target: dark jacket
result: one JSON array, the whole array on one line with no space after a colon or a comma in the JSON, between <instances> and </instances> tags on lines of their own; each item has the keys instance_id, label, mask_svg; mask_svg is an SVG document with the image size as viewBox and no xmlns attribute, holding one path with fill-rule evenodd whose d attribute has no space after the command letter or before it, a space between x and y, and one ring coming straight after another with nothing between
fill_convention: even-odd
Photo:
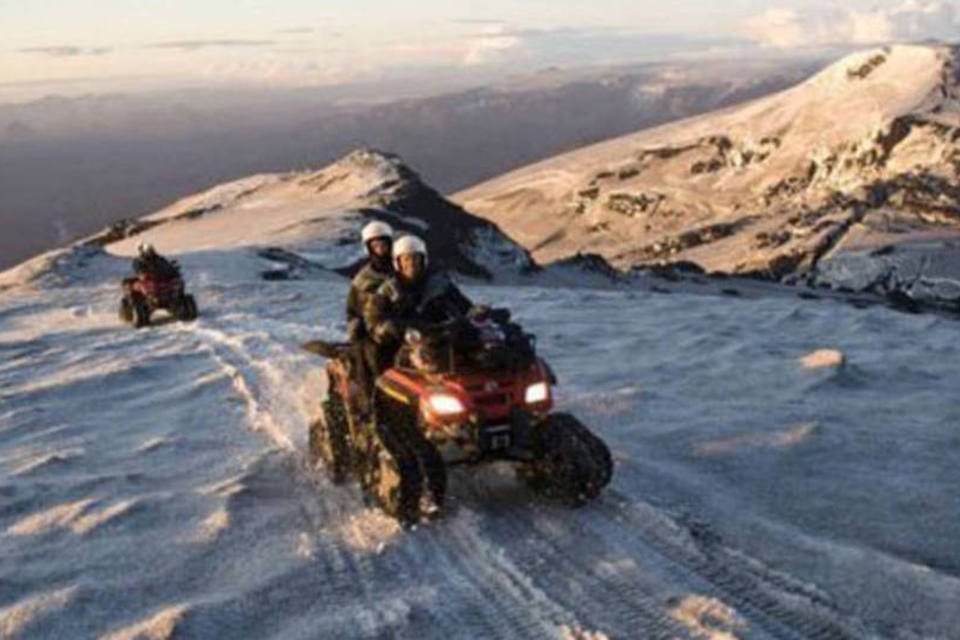
<instances>
[{"instance_id":1,"label":"dark jacket","mask_svg":"<svg viewBox=\"0 0 960 640\"><path fill-rule=\"evenodd\" d=\"M346 311L350 340L356 340L366 335L363 318L364 307L368 298L377 292L380 286L392 276L392 271L388 265L378 265L372 261L366 264L352 279L346 305Z\"/></svg>"},{"instance_id":2,"label":"dark jacket","mask_svg":"<svg viewBox=\"0 0 960 640\"><path fill-rule=\"evenodd\" d=\"M434 324L465 316L473 306L470 300L455 286L446 273L440 271L429 272L417 283L405 286L398 278L392 277L382 284L374 295L369 297L364 307L364 322L372 339L381 344L402 341L406 329L426 324Z\"/></svg>"}]
</instances>

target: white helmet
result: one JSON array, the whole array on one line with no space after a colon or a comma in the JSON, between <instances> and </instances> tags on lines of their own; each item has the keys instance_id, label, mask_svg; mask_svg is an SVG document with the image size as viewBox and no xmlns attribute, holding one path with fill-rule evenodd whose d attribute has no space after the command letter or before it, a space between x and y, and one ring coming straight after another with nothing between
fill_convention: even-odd
<instances>
[{"instance_id":1,"label":"white helmet","mask_svg":"<svg viewBox=\"0 0 960 640\"><path fill-rule=\"evenodd\" d=\"M379 238L385 238L392 239L394 233L392 227L387 223L379 221L373 221L364 226L361 232L362 243L366 246L372 240Z\"/></svg>"},{"instance_id":2,"label":"white helmet","mask_svg":"<svg viewBox=\"0 0 960 640\"><path fill-rule=\"evenodd\" d=\"M417 254L422 255L424 260L424 267L426 267L428 260L428 254L426 245L423 240L416 236L410 235L405 235L394 241L392 252L395 268L398 268L398 259L400 255Z\"/></svg>"}]
</instances>

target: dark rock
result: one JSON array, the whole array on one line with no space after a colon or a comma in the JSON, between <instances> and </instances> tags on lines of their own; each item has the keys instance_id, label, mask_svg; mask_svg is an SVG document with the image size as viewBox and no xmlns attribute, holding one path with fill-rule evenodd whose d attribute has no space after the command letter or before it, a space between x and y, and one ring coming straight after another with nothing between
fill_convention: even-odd
<instances>
[{"instance_id":1,"label":"dark rock","mask_svg":"<svg viewBox=\"0 0 960 640\"><path fill-rule=\"evenodd\" d=\"M209 207L192 209L177 215L173 217L173 219L180 220L190 220L199 218L208 213L217 211L223 207L218 203Z\"/></svg>"},{"instance_id":2,"label":"dark rock","mask_svg":"<svg viewBox=\"0 0 960 640\"><path fill-rule=\"evenodd\" d=\"M850 69L847 70L847 77L852 80L862 80L866 78L876 69L882 65L887 61L887 56L882 54L878 54L871 57L869 60L859 67Z\"/></svg>"},{"instance_id":3,"label":"dark rock","mask_svg":"<svg viewBox=\"0 0 960 640\"><path fill-rule=\"evenodd\" d=\"M599 274L607 277L613 280L623 280L624 274L612 266L605 258L598 254L590 253L578 253L576 255L554 262L549 266L572 266L584 271Z\"/></svg>"},{"instance_id":4,"label":"dark rock","mask_svg":"<svg viewBox=\"0 0 960 640\"><path fill-rule=\"evenodd\" d=\"M908 294L898 289L894 289L886 293L886 298L891 307L898 310L914 314L922 312L924 306Z\"/></svg>"},{"instance_id":5,"label":"dark rock","mask_svg":"<svg viewBox=\"0 0 960 640\"><path fill-rule=\"evenodd\" d=\"M87 240L84 244L88 246L102 247L113 243L142 233L147 230L164 223L166 221L142 220L136 220L124 219L113 224L100 234Z\"/></svg>"}]
</instances>

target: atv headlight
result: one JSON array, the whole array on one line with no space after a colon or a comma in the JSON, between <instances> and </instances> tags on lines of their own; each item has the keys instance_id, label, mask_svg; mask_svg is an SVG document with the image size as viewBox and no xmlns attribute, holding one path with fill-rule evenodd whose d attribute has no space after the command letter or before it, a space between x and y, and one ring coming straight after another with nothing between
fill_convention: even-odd
<instances>
[{"instance_id":1,"label":"atv headlight","mask_svg":"<svg viewBox=\"0 0 960 640\"><path fill-rule=\"evenodd\" d=\"M527 386L525 393L525 400L526 404L536 404L544 402L549 399L549 388L547 382L538 382Z\"/></svg>"},{"instance_id":2,"label":"atv headlight","mask_svg":"<svg viewBox=\"0 0 960 640\"><path fill-rule=\"evenodd\" d=\"M438 415L453 415L462 413L466 410L463 404L456 396L444 393L438 393L428 396L427 403L431 410Z\"/></svg>"}]
</instances>

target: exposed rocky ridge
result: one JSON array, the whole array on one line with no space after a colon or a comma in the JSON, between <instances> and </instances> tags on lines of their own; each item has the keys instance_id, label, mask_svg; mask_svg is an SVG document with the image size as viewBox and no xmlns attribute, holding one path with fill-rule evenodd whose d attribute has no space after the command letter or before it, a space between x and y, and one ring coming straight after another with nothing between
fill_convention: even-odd
<instances>
[{"instance_id":1,"label":"exposed rocky ridge","mask_svg":"<svg viewBox=\"0 0 960 640\"><path fill-rule=\"evenodd\" d=\"M909 242L931 234L948 237L960 234L960 92L958 50L951 46L901 46L868 51L850 56L790 90L739 107L595 145L524 168L455 195L455 199L471 211L495 221L532 251L535 258L547 262L579 253L597 253L620 269L691 260L710 271L777 278L816 273L820 263L844 251L854 237L861 246Z\"/></svg>"}]
</instances>

